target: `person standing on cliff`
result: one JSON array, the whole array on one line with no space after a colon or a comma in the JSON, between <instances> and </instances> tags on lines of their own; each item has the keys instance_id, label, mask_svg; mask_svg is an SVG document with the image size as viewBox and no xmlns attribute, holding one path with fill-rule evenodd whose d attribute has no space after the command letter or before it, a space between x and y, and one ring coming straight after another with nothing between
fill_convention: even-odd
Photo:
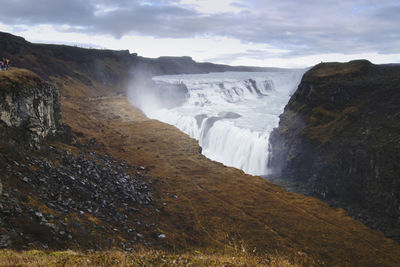
<instances>
[{"instance_id":1,"label":"person standing on cliff","mask_svg":"<svg viewBox=\"0 0 400 267\"><path fill-rule=\"evenodd\" d=\"M6 70L9 70L10 65L9 67L10 61L8 58L6 58L5 63Z\"/></svg>"},{"instance_id":2,"label":"person standing on cliff","mask_svg":"<svg viewBox=\"0 0 400 267\"><path fill-rule=\"evenodd\" d=\"M7 58L3 57L2 56L1 65L1 69L4 70L8 70L8 66L9 60Z\"/></svg>"}]
</instances>

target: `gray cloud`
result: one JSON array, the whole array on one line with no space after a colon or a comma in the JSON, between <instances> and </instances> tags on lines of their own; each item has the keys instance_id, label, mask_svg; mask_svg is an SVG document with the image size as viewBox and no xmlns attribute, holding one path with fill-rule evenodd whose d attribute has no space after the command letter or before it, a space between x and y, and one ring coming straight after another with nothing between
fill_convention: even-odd
<instances>
[{"instance_id":1,"label":"gray cloud","mask_svg":"<svg viewBox=\"0 0 400 267\"><path fill-rule=\"evenodd\" d=\"M3 0L0 10L0 22L10 25L31 25L46 24L71 26L69 30L97 34L110 34L118 38L128 34L148 35L157 37L180 38L199 36L223 36L236 38L244 42L263 43L291 51L287 56L326 53L361 53L365 52L392 53L400 53L400 4L398 0L357 0L349 1L323 0L319 1L305 0L301 1L291 0L284 1L262 0L235 1L231 5L243 9L238 13L221 13L205 14L197 11L188 6L178 5L178 0L141 1L137 0L94 1L70 0L38 0L34 1L28 0Z\"/></svg>"}]
</instances>

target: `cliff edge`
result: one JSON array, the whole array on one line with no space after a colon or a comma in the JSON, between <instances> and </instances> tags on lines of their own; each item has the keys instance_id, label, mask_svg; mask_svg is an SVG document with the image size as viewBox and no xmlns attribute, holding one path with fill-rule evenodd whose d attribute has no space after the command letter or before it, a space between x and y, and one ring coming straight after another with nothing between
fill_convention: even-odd
<instances>
[{"instance_id":1,"label":"cliff edge","mask_svg":"<svg viewBox=\"0 0 400 267\"><path fill-rule=\"evenodd\" d=\"M54 86L44 81L32 72L24 69L12 69L12 70L0 72L0 123L3 127L20 129L24 134L25 138L30 142L37 144L49 134L54 134L61 128L61 110L59 90Z\"/></svg>"},{"instance_id":2,"label":"cliff edge","mask_svg":"<svg viewBox=\"0 0 400 267\"><path fill-rule=\"evenodd\" d=\"M400 241L400 170L397 160L400 156L400 67L396 65L375 65L363 59L346 63L321 63L309 70L304 76L297 90L290 100L280 118L279 127L273 131L270 138L272 155L269 162L276 175L280 175L281 180L299 183L299 190L320 198L331 204L345 208L351 216L360 220L371 227L380 230L390 237Z\"/></svg>"}]
</instances>

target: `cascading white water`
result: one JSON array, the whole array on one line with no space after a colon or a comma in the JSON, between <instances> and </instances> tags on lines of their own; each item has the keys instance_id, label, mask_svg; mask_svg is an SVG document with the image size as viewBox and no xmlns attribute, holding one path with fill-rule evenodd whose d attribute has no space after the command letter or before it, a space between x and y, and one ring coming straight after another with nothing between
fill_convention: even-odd
<instances>
[{"instance_id":1,"label":"cascading white water","mask_svg":"<svg viewBox=\"0 0 400 267\"><path fill-rule=\"evenodd\" d=\"M305 70L295 70L280 72L231 72L189 75L173 75L152 77L156 83L183 84L188 88L187 101L181 106L168 109L153 106L145 101L139 106L147 116L173 125L193 138L198 139L204 155L213 160L218 161L228 166L239 168L250 174L257 175L263 175L268 174L267 164L268 154L268 139L272 129L278 126L279 117L288 101L292 92L296 89Z\"/></svg>"}]
</instances>

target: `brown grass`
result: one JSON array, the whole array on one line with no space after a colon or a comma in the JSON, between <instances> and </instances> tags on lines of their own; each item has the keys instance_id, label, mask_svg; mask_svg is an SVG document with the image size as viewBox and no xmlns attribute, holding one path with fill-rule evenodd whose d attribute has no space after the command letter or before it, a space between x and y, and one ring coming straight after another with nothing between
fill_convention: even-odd
<instances>
[{"instance_id":1,"label":"brown grass","mask_svg":"<svg viewBox=\"0 0 400 267\"><path fill-rule=\"evenodd\" d=\"M84 134L83 143L87 137L96 137L100 144L96 149L100 152L105 152L121 160L127 160L130 164L147 166L153 179L159 177L153 184L165 206L160 206L161 212L158 225L160 229L168 237L158 243L160 247L183 251L202 248L212 253L218 253L231 250L235 241L242 240L249 250L264 256L274 251L278 251L279 255L295 255L303 253L316 261L323 261L331 265L347 266L352 264L363 265L373 264L395 266L400 260L400 246L382 235L345 215L342 210L333 210L327 205L313 198L287 192L261 178L248 175L239 170L226 167L219 163L213 162L200 154L197 142L179 131L174 127L152 120L147 119L123 97L89 99L64 99L63 104L64 120L74 128Z\"/></svg>"},{"instance_id":2,"label":"brown grass","mask_svg":"<svg viewBox=\"0 0 400 267\"><path fill-rule=\"evenodd\" d=\"M14 68L9 69L11 70L4 71L0 71L0 91L3 90L9 90L13 88L15 84L16 85L25 87L34 86L43 82L36 74L28 70L24 69Z\"/></svg>"},{"instance_id":3,"label":"brown grass","mask_svg":"<svg viewBox=\"0 0 400 267\"><path fill-rule=\"evenodd\" d=\"M85 253L81 252L67 251L50 252L34 250L19 252L8 250L2 250L0 253L0 266L90 266L178 266L271 266L275 267L303 266L303 262L299 254L299 263L291 263L288 259L276 257L263 258L246 254L241 252L237 254L205 254L198 251L191 253L178 254L152 250L141 250L137 252L128 253L119 251L93 252ZM308 266L312 266L313 262L307 261Z\"/></svg>"},{"instance_id":4,"label":"brown grass","mask_svg":"<svg viewBox=\"0 0 400 267\"><path fill-rule=\"evenodd\" d=\"M366 60L354 60L345 64L341 63L329 62L331 63L322 63L315 66L311 71L309 75L311 76L311 75L315 77L323 77L353 73L357 73L365 68L373 66L373 64Z\"/></svg>"}]
</instances>

